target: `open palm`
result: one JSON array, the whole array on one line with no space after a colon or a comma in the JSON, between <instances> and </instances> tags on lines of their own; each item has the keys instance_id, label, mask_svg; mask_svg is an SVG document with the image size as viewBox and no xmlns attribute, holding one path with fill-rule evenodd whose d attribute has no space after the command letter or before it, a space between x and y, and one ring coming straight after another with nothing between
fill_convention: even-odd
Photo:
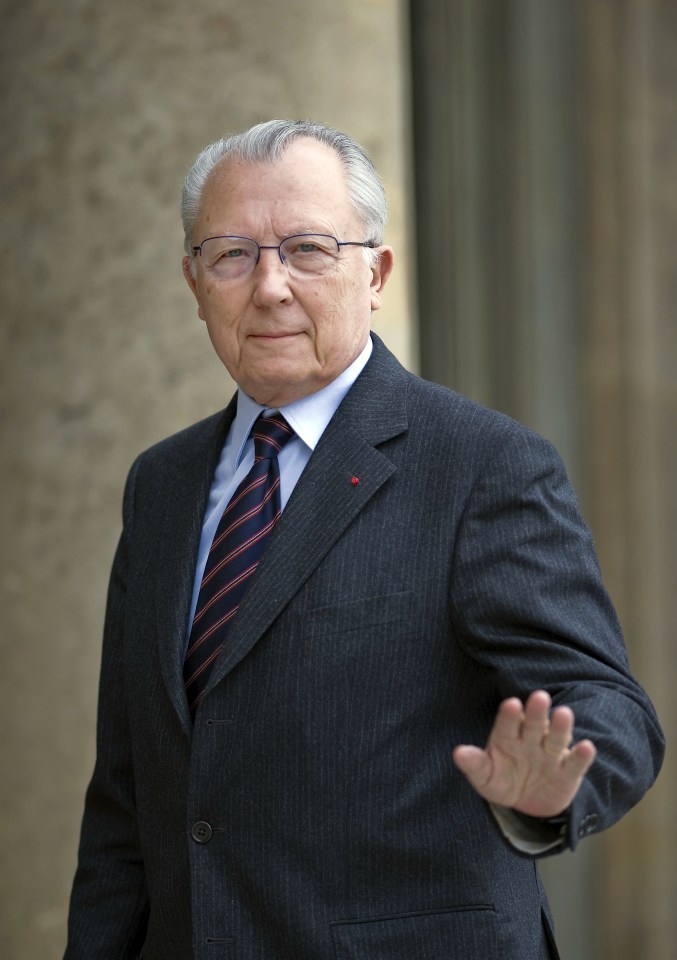
<instances>
[{"instance_id":1,"label":"open palm","mask_svg":"<svg viewBox=\"0 0 677 960\"><path fill-rule=\"evenodd\" d=\"M500 706L485 749L467 745L458 746L454 751L454 760L476 790L488 802L512 808L527 815L538 817L551 817L559 815L570 805L595 757L597 749L589 739L572 746L574 719L573 711L564 705L551 710L551 698L547 692L539 690L532 693L524 705L518 698L507 699Z\"/></svg>"}]
</instances>

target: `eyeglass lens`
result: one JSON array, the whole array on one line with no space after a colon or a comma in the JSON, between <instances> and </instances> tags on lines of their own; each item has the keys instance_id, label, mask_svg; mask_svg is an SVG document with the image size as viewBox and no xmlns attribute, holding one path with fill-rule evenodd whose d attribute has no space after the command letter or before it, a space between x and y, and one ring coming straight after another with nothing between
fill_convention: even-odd
<instances>
[{"instance_id":1,"label":"eyeglass lens","mask_svg":"<svg viewBox=\"0 0 677 960\"><path fill-rule=\"evenodd\" d=\"M333 236L305 234L286 238L279 246L279 257L292 275L302 278L322 275L332 271L339 259L339 244ZM259 247L257 243L249 238L235 237L219 237L205 240L201 247L201 255L204 267L220 279L238 279L249 275L253 270L259 258L259 250L271 249L272 254L277 248Z\"/></svg>"}]
</instances>

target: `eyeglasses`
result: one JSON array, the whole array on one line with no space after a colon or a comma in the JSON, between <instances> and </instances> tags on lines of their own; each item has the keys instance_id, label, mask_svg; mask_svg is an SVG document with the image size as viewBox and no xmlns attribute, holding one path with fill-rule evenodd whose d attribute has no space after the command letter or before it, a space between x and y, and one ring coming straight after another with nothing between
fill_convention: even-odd
<instances>
[{"instance_id":1,"label":"eyeglasses","mask_svg":"<svg viewBox=\"0 0 677 960\"><path fill-rule=\"evenodd\" d=\"M335 270L340 258L341 248L347 246L373 248L373 242L338 241L333 235L301 234L284 238L279 245L260 245L250 238L235 236L222 236L205 239L200 245L192 247L193 255L200 254L204 268L218 279L229 280L245 278L251 274L259 260L261 250L277 250L281 261L292 277L299 279L312 278L329 274Z\"/></svg>"}]
</instances>

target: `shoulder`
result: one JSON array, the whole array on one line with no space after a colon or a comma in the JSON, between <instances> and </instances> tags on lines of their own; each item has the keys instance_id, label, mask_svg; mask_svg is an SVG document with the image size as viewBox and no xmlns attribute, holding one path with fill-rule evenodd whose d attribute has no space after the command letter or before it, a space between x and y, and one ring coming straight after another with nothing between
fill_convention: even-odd
<instances>
[{"instance_id":1,"label":"shoulder","mask_svg":"<svg viewBox=\"0 0 677 960\"><path fill-rule=\"evenodd\" d=\"M460 451L465 459L495 457L502 451L511 458L538 455L559 459L559 455L551 442L508 415L485 406L449 388L425 380L413 374L407 373L407 414L410 430L424 435L444 449Z\"/></svg>"},{"instance_id":2,"label":"shoulder","mask_svg":"<svg viewBox=\"0 0 677 960\"><path fill-rule=\"evenodd\" d=\"M452 390L412 377L408 392L408 414L411 438L417 437L416 448L435 469L452 474L457 483L478 495L499 499L531 488L558 489L566 501L575 504L576 499L568 479L566 468L559 453L553 443L509 416L486 407Z\"/></svg>"},{"instance_id":3,"label":"shoulder","mask_svg":"<svg viewBox=\"0 0 677 960\"><path fill-rule=\"evenodd\" d=\"M361 396L374 401L387 418L399 417L406 429L401 439L425 452L425 457L440 458L478 468L495 463L505 457L509 462L545 459L550 462L561 462L559 455L551 442L508 415L487 407L452 389L426 380L404 368L377 337L372 362L365 370L369 377L368 389Z\"/></svg>"},{"instance_id":4,"label":"shoulder","mask_svg":"<svg viewBox=\"0 0 677 960\"><path fill-rule=\"evenodd\" d=\"M150 466L158 467L176 465L187 457L192 457L194 451L217 442L220 437L222 443L232 418L229 414L229 407L203 419L157 442L145 450L138 456L137 461Z\"/></svg>"},{"instance_id":5,"label":"shoulder","mask_svg":"<svg viewBox=\"0 0 677 960\"><path fill-rule=\"evenodd\" d=\"M182 489L200 486L211 477L233 418L234 403L225 409L216 413L155 443L137 456L130 469L126 484L125 504L137 496L146 502L160 496L168 489L173 489L178 493Z\"/></svg>"},{"instance_id":6,"label":"shoulder","mask_svg":"<svg viewBox=\"0 0 677 960\"><path fill-rule=\"evenodd\" d=\"M374 351L372 359L364 372L370 380L370 387L378 391L388 405L404 403L408 424L413 428L432 431L439 435L440 430L448 440L456 435L503 439L509 439L515 436L535 435L525 426L507 415L489 408L450 388L424 379L406 369L400 363L378 338L374 336Z\"/></svg>"}]
</instances>

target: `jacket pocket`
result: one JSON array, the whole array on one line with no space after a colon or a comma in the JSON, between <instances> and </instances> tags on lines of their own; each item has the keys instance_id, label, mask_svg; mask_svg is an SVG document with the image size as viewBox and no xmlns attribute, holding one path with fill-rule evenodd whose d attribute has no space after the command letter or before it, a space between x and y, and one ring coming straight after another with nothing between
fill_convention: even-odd
<instances>
[{"instance_id":1,"label":"jacket pocket","mask_svg":"<svg viewBox=\"0 0 677 960\"><path fill-rule=\"evenodd\" d=\"M372 596L313 608L304 612L301 620L303 634L326 636L336 633L348 633L352 631L370 630L408 623L411 617L413 594L410 590L393 594Z\"/></svg>"},{"instance_id":2,"label":"jacket pocket","mask_svg":"<svg viewBox=\"0 0 677 960\"><path fill-rule=\"evenodd\" d=\"M480 904L432 912L414 913L336 922L331 925L336 960L498 960L498 922L494 907Z\"/></svg>"}]
</instances>

